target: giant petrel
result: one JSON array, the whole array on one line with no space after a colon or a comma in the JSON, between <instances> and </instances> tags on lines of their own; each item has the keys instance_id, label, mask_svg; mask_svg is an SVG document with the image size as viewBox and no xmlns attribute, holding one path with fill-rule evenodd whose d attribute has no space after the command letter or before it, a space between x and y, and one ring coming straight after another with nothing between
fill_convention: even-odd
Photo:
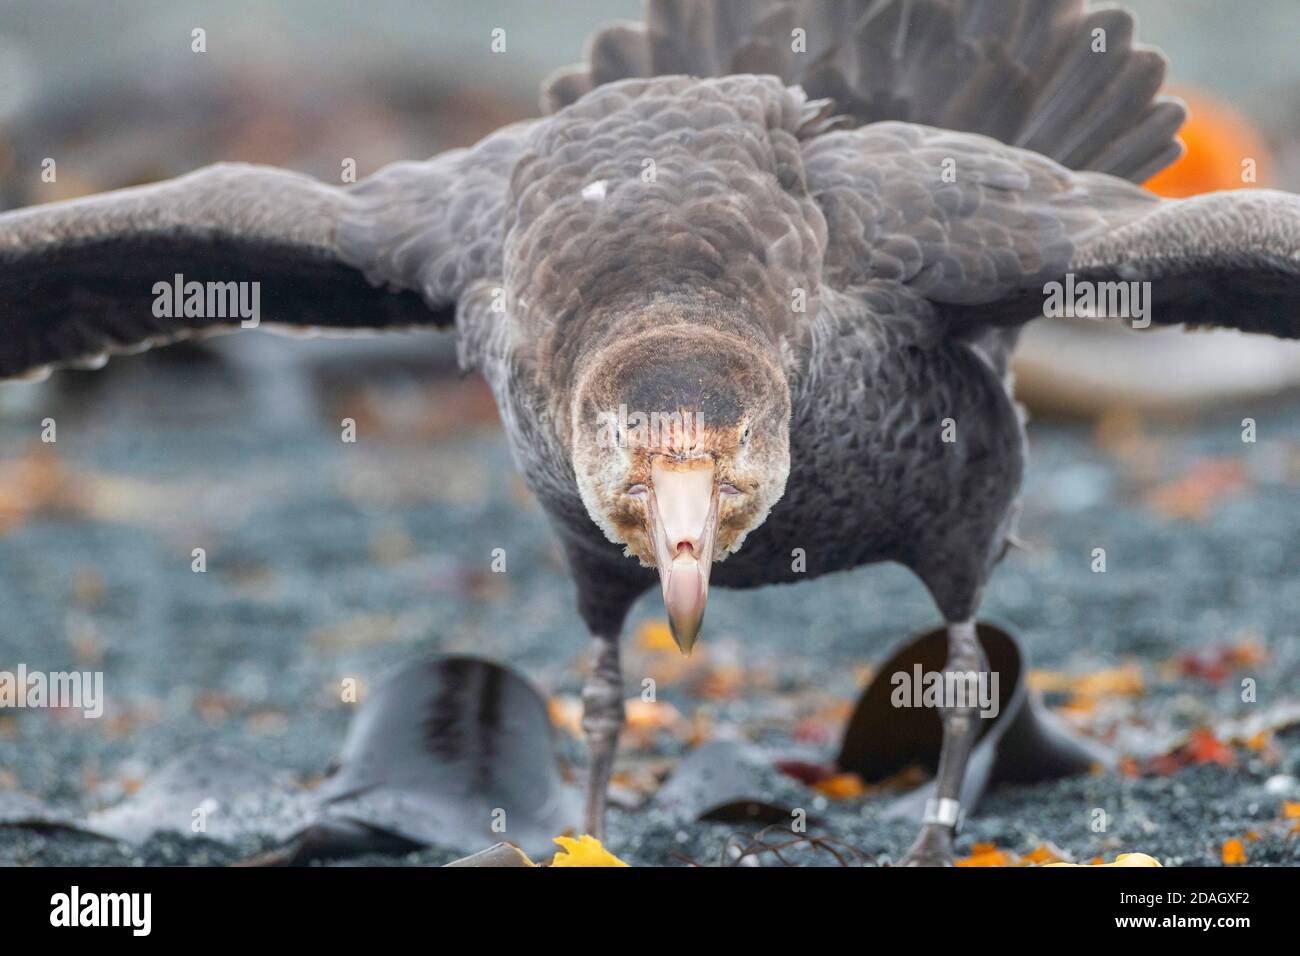
<instances>
[{"instance_id":1,"label":"giant petrel","mask_svg":"<svg viewBox=\"0 0 1300 956\"><path fill-rule=\"evenodd\" d=\"M1300 338L1300 196L1246 189L1168 202L1135 185L1178 157L1182 105L1158 95L1166 65L1159 52L1136 45L1128 14L1064 0L649 0L646 23L613 23L592 37L585 64L558 72L543 86L542 117L505 127L470 148L388 167L356 185L332 186L280 169L218 164L169 182L0 215L0 377L20 377L238 325L224 307L155 308L156 286L178 275L208 283L259 282L265 323L328 329L441 327L455 335L464 368L480 371L493 388L518 465L563 540L594 649L583 723L591 753L586 829L603 835L607 787L623 716L618 639L629 606L659 578L675 638L684 652L696 641L710 584L752 588L881 561L898 561L920 576L947 622L950 672L986 668L973 624L983 587L1012 538L1026 439L1006 368L1020 328L1068 290L1083 313L1116 322L1220 326ZM977 734L973 710L947 702L937 789L907 863L948 862L966 759Z\"/></svg>"}]
</instances>

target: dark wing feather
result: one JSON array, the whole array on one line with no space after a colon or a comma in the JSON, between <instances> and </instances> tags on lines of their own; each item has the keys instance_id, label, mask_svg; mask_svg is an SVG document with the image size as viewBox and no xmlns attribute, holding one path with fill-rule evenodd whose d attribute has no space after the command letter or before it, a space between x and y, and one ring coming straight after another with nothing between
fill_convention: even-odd
<instances>
[{"instance_id":1,"label":"dark wing feather","mask_svg":"<svg viewBox=\"0 0 1300 956\"><path fill-rule=\"evenodd\" d=\"M473 281L488 278L499 280L503 271L502 248L511 180L516 165L527 150L538 121L525 121L501 128L471 148L452 150L428 161L403 161L383 168L348 191L348 201L340 215L337 242L341 258L363 270L369 280L397 289L418 291L445 323L453 320L447 309L453 306Z\"/></svg>"},{"instance_id":2,"label":"dark wing feather","mask_svg":"<svg viewBox=\"0 0 1300 956\"><path fill-rule=\"evenodd\" d=\"M374 288L359 271L340 260L335 240L338 218L346 200L344 192L291 172L237 165L217 165L168 182L16 211L0 216L0 378L38 374L49 366L99 364L108 353L133 350L239 325L239 316L156 317L154 284L173 281L176 274L197 282L259 282L260 315L265 322L330 328L403 326L434 321L417 296L391 297Z\"/></svg>"},{"instance_id":3,"label":"dark wing feather","mask_svg":"<svg viewBox=\"0 0 1300 956\"><path fill-rule=\"evenodd\" d=\"M819 137L805 146L808 184L827 217L826 282L842 290L882 281L900 283L934 303L953 335L974 335L992 325L1016 325L1043 314L1048 282L1081 281L1150 281L1152 322L1159 324L1205 324L1300 338L1300 196L1267 190L1243 190L1168 201L1128 182L1100 173L1074 172L1038 154L1003 145L989 138L898 123L885 123Z\"/></svg>"},{"instance_id":4,"label":"dark wing feather","mask_svg":"<svg viewBox=\"0 0 1300 956\"><path fill-rule=\"evenodd\" d=\"M1107 211L1151 209L1158 201L1154 195L1122 180L1091 173L1077 174L1038 154L1004 145L988 137L891 122L820 136L804 146L808 187L823 209L829 227L825 264L826 280L838 289L881 279L901 282L933 301L950 304L985 304L1057 277L1070 262L1078 243L1100 235L1108 226Z\"/></svg>"},{"instance_id":5,"label":"dark wing feather","mask_svg":"<svg viewBox=\"0 0 1300 956\"><path fill-rule=\"evenodd\" d=\"M1270 190L1236 190L1159 203L1157 207L1080 246L1069 267L1078 277L1095 281L1122 280L1150 281L1152 292L1152 321L1162 324L1175 323L1225 327L1289 338L1300 338L1300 195Z\"/></svg>"},{"instance_id":6,"label":"dark wing feather","mask_svg":"<svg viewBox=\"0 0 1300 956\"><path fill-rule=\"evenodd\" d=\"M500 272L500 237L510 164L524 137L514 126L467 150L452 151L428 161L395 164L353 187L333 187L293 172L243 165L215 165L172 181L0 214L0 379L39 375L50 367L99 364L107 355L239 327L239 315L155 316L155 285L181 275L187 283L257 282L262 324L322 330L381 330L452 324L458 297L473 279Z\"/></svg>"}]
</instances>

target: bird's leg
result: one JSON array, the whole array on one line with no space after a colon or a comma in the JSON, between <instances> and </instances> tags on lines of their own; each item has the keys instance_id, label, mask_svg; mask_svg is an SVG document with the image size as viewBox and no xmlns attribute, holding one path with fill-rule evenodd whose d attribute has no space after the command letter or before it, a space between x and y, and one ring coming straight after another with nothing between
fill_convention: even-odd
<instances>
[{"instance_id":1,"label":"bird's leg","mask_svg":"<svg viewBox=\"0 0 1300 956\"><path fill-rule=\"evenodd\" d=\"M968 759L978 736L979 703L975 694L967 694L961 707L955 706L952 700L943 700L940 707L943 735L934 797L927 801L921 832L900 863L909 866L951 866L954 836L961 817L960 794ZM948 651L945 673L982 674L987 671L987 661L977 637L974 620L947 624ZM954 685L945 679L945 688Z\"/></svg>"},{"instance_id":2,"label":"bird's leg","mask_svg":"<svg viewBox=\"0 0 1300 956\"><path fill-rule=\"evenodd\" d=\"M618 740L624 721L623 689L619 655L619 638L615 636L597 635L593 637L591 671L583 689L583 710L582 726L589 746L590 762L586 796L585 827L588 834L604 842L608 783L612 772Z\"/></svg>"}]
</instances>

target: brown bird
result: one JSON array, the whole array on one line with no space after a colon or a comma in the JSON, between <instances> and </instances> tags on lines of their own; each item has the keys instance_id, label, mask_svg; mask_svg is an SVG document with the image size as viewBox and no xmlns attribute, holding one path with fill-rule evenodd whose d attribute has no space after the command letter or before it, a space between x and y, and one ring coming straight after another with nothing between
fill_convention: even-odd
<instances>
[{"instance_id":1,"label":"brown bird","mask_svg":"<svg viewBox=\"0 0 1300 956\"><path fill-rule=\"evenodd\" d=\"M1300 197L1261 189L1166 201L1135 185L1179 156L1180 103L1157 97L1165 60L1132 42L1132 19L1119 9L1085 9L1081 0L651 0L646 24L613 24L592 37L587 64L558 73L543 88L543 117L504 128L470 148L389 167L357 185L337 188L274 169L219 165L167 183L0 215L0 376L16 377L235 326L239 283L257 283L265 325L387 329L434 324L455 332L463 367L480 371L494 390L515 457L565 545L594 650L583 724L591 749L586 828L604 836L605 794L623 716L618 639L628 608L658 578L676 638L684 652L696 642L710 585L755 587L891 560L917 573L948 623L949 672L981 672L986 666L973 626L982 588L1012 537L1026 438L1005 371L1021 325L1060 306L1133 324L1207 324L1300 338ZM937 789L907 863L949 862L965 763L978 732L975 708L946 701Z\"/></svg>"}]
</instances>

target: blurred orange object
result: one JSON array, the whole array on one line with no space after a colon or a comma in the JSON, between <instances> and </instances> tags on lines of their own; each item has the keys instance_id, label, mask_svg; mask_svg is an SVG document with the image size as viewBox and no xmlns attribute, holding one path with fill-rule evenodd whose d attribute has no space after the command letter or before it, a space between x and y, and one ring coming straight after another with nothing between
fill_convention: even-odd
<instances>
[{"instance_id":1,"label":"blurred orange object","mask_svg":"<svg viewBox=\"0 0 1300 956\"><path fill-rule=\"evenodd\" d=\"M1244 117L1231 105L1206 93L1184 89L1172 91L1187 103L1190 116L1178 134L1186 146L1186 152L1180 159L1147 181L1145 186L1161 196L1179 198L1220 190L1247 188L1264 184L1268 160L1268 152L1261 137ZM1246 160L1253 160L1253 177L1243 178Z\"/></svg>"},{"instance_id":2,"label":"blurred orange object","mask_svg":"<svg viewBox=\"0 0 1300 956\"><path fill-rule=\"evenodd\" d=\"M1221 852L1222 862L1226 865L1238 865L1247 863L1247 858L1242 841L1235 838L1230 838L1224 842Z\"/></svg>"},{"instance_id":3,"label":"blurred orange object","mask_svg":"<svg viewBox=\"0 0 1300 956\"><path fill-rule=\"evenodd\" d=\"M1235 458L1217 458L1200 461L1182 477L1156 488L1146 496L1145 504L1168 517L1195 520L1204 520L1220 500L1238 492L1248 484L1248 474L1244 462Z\"/></svg>"},{"instance_id":4,"label":"blurred orange object","mask_svg":"<svg viewBox=\"0 0 1300 956\"><path fill-rule=\"evenodd\" d=\"M974 845L970 856L953 861L955 867L1003 867L1015 865L1016 860L1014 855L1006 851L998 849L994 843L979 843Z\"/></svg>"},{"instance_id":5,"label":"blurred orange object","mask_svg":"<svg viewBox=\"0 0 1300 956\"><path fill-rule=\"evenodd\" d=\"M813 789L827 797L838 800L857 798L865 795L866 787L861 777L853 773L843 773L812 783Z\"/></svg>"},{"instance_id":6,"label":"blurred orange object","mask_svg":"<svg viewBox=\"0 0 1300 956\"><path fill-rule=\"evenodd\" d=\"M673 638L667 621L662 619L655 619L643 622L636 631L636 643L639 648L646 651L661 652L677 652L678 648Z\"/></svg>"}]
</instances>

